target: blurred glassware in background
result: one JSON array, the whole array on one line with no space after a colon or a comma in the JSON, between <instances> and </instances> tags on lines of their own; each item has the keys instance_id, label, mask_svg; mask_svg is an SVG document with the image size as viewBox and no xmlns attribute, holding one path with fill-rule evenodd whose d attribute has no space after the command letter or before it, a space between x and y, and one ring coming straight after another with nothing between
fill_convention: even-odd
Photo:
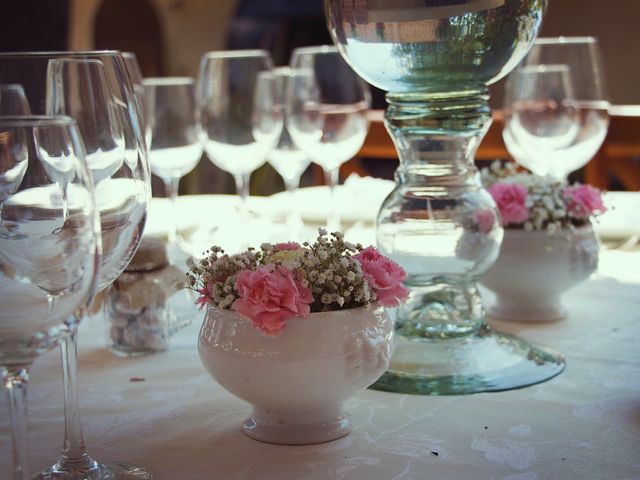
<instances>
[{"instance_id":1,"label":"blurred glassware in background","mask_svg":"<svg viewBox=\"0 0 640 480\"><path fill-rule=\"evenodd\" d=\"M75 120L68 117L21 116L16 117L0 117L0 181L2 195L0 201L0 369L8 398L13 438L14 475L17 480L31 478L27 463L28 457L26 394L30 365L37 356L54 347L81 319L74 314L78 310L83 310L95 292L97 268L99 260L99 226L95 205L93 184L85 162L82 144Z\"/></svg>"},{"instance_id":2,"label":"blurred glassware in background","mask_svg":"<svg viewBox=\"0 0 640 480\"><path fill-rule=\"evenodd\" d=\"M30 111L30 108L22 85L16 84L2 84L0 87L0 115L4 116L25 115L29 115Z\"/></svg>"},{"instance_id":3,"label":"blurred glassware in background","mask_svg":"<svg viewBox=\"0 0 640 480\"><path fill-rule=\"evenodd\" d=\"M235 180L236 188L241 200L239 213L246 219L250 218L247 205L250 189L250 174L265 163L269 152L273 149L281 134L283 122L281 113L275 104L275 83L272 79L262 84L261 88L270 91L270 94L262 94L258 98L256 86L259 73L272 70L273 66L269 52L260 50L229 51L211 52L204 55L201 61L198 86L202 126L204 133L204 148L208 158L219 168L231 174Z\"/></svg>"},{"instance_id":4,"label":"blurred glassware in background","mask_svg":"<svg viewBox=\"0 0 640 480\"><path fill-rule=\"evenodd\" d=\"M146 149L132 85L121 54L114 51L95 52L48 52L0 53L0 84L21 84L33 113L68 114L76 120L87 150L87 162L96 187L96 205L100 218L103 255L97 289L103 290L123 271L138 247L146 219L146 209L150 194L149 171ZM62 453L56 464L42 472L38 478L82 478L103 479L150 478L149 472L138 467L117 462L109 465L97 462L88 455L81 431L77 386L77 329L70 325L69 334L61 341L65 408L65 436ZM83 316L86 309L77 314Z\"/></svg>"},{"instance_id":5,"label":"blurred glassware in background","mask_svg":"<svg viewBox=\"0 0 640 480\"><path fill-rule=\"evenodd\" d=\"M607 133L609 105L605 79L597 40L592 37L539 38L519 67L512 72L506 83L505 102L505 125L503 135L506 147L518 163L539 175L548 175L557 179L565 179L567 175L588 163L598 151Z\"/></svg>"},{"instance_id":6,"label":"blurred glassware in background","mask_svg":"<svg viewBox=\"0 0 640 480\"><path fill-rule=\"evenodd\" d=\"M257 97L261 103L260 96L273 94L274 105L281 113L285 119L281 135L275 147L269 153L267 158L269 162L283 179L286 191L290 193L290 213L287 217L288 237L295 240L301 240L303 224L295 195L299 187L300 179L310 163L309 157L294 144L286 124L286 93L290 79L295 75L295 71L288 67L280 67L271 71L261 72L258 77L257 90ZM275 89L271 88L270 82L275 82Z\"/></svg>"},{"instance_id":7,"label":"blurred glassware in background","mask_svg":"<svg viewBox=\"0 0 640 480\"><path fill-rule=\"evenodd\" d=\"M150 142L147 117L145 110L144 92L145 91L143 82L144 78L135 54L131 52L122 52L122 56L124 60L125 66L133 87L134 96L139 112L139 116L143 132L145 132L145 137L147 145L148 146Z\"/></svg>"},{"instance_id":8,"label":"blurred glassware in background","mask_svg":"<svg viewBox=\"0 0 640 480\"><path fill-rule=\"evenodd\" d=\"M371 102L370 92L366 83L354 73L335 47L330 46L295 48L291 58L290 65L294 70L290 77L287 92L287 128L296 146L324 170L326 182L332 192L332 203L327 220L327 227L332 231L340 230L340 219L335 196L335 189L339 182L339 170L341 165L355 156L363 144L369 128L367 115Z\"/></svg>"},{"instance_id":9,"label":"blurred glassware in background","mask_svg":"<svg viewBox=\"0 0 640 480\"><path fill-rule=\"evenodd\" d=\"M161 178L164 183L167 196L170 200L172 211L168 233L169 242L173 244L182 241L177 232L176 201L179 191L179 183L181 178L193 170L199 162L203 152L201 140L201 128L198 116L198 110L194 80L189 77L164 77L144 79L145 95L144 109L147 115L149 160L152 173Z\"/></svg>"}]
</instances>

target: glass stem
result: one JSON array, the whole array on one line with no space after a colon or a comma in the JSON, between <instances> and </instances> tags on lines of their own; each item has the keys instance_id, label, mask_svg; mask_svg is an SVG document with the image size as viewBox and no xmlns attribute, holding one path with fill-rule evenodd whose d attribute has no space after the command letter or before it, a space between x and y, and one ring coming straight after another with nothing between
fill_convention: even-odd
<instances>
[{"instance_id":1,"label":"glass stem","mask_svg":"<svg viewBox=\"0 0 640 480\"><path fill-rule=\"evenodd\" d=\"M180 177L174 177L168 180L165 180L165 191L168 198L169 198L171 210L171 216L168 234L168 239L170 243L174 243L178 240L177 227L177 198L179 191L179 187Z\"/></svg>"},{"instance_id":2,"label":"glass stem","mask_svg":"<svg viewBox=\"0 0 640 480\"><path fill-rule=\"evenodd\" d=\"M60 344L63 370L64 403L65 423L65 434L62 452L57 463L58 470L65 471L88 471L97 467L96 462L88 455L82 434L79 403L77 381L77 329L63 338Z\"/></svg>"},{"instance_id":3,"label":"glass stem","mask_svg":"<svg viewBox=\"0 0 640 480\"><path fill-rule=\"evenodd\" d=\"M249 172L248 174L234 175L234 178L236 186L236 190L240 197L241 201L239 209L242 217L249 217L248 198L250 194L250 178L251 174Z\"/></svg>"},{"instance_id":4,"label":"glass stem","mask_svg":"<svg viewBox=\"0 0 640 480\"><path fill-rule=\"evenodd\" d=\"M339 182L339 166L334 168L324 170L325 180L330 189L331 200L329 213L327 219L327 228L329 232L340 231L341 229L341 220L339 214L336 188Z\"/></svg>"},{"instance_id":5,"label":"glass stem","mask_svg":"<svg viewBox=\"0 0 640 480\"><path fill-rule=\"evenodd\" d=\"M29 375L27 368L21 367L16 368L3 368L2 372L5 389L8 395L11 426L13 435L12 440L15 480L26 480L28 476L27 422L27 390Z\"/></svg>"}]
</instances>

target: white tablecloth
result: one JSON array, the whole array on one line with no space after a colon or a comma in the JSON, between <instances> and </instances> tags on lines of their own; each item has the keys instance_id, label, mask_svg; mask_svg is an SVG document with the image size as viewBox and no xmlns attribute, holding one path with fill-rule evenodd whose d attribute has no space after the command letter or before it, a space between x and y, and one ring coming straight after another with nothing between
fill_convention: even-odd
<instances>
[{"instance_id":1,"label":"white tablecloth","mask_svg":"<svg viewBox=\"0 0 640 480\"><path fill-rule=\"evenodd\" d=\"M355 427L349 436L323 445L291 447L265 444L247 438L238 429L251 407L227 393L210 378L199 361L195 343L203 313L194 310L194 323L174 336L170 351L152 356L118 359L105 349L102 319L91 318L80 327L79 379L84 432L91 453L98 459L127 461L147 466L157 479L292 480L332 480L505 479L514 480L557 479L640 479L640 252L602 251L600 272L565 296L570 318L548 325L493 325L563 352L567 359L567 368L560 376L540 385L509 392L443 397L405 395L366 390L345 404ZM33 473L55 460L63 438L61 376L59 355L53 351L39 358L33 366L29 397L29 441ZM10 444L7 403L0 401L0 478L10 478ZM206 215L226 215L229 211L223 202Z\"/></svg>"}]
</instances>

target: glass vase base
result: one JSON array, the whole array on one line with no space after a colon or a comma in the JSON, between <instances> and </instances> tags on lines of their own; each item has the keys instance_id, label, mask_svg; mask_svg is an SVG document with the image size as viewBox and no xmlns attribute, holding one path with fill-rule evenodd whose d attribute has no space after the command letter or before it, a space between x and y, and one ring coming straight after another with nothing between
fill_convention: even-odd
<instances>
[{"instance_id":1,"label":"glass vase base","mask_svg":"<svg viewBox=\"0 0 640 480\"><path fill-rule=\"evenodd\" d=\"M46 469L35 477L34 480L153 480L153 475L143 467L121 462L112 462L114 463L102 464L97 463L95 467L88 470L84 468L78 469L59 469L57 465Z\"/></svg>"},{"instance_id":2,"label":"glass vase base","mask_svg":"<svg viewBox=\"0 0 640 480\"><path fill-rule=\"evenodd\" d=\"M535 346L517 337L491 330L488 326L484 326L477 334L449 339L419 339L396 336L395 351L389 368L385 374L369 388L400 393L430 395L455 395L510 390L525 387L546 381L561 373L566 365L562 355L546 348Z\"/></svg>"}]
</instances>

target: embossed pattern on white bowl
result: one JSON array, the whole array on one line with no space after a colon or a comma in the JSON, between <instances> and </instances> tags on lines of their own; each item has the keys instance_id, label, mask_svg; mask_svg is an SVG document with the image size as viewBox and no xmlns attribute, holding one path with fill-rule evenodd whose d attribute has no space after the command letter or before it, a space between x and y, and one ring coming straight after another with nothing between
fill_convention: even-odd
<instances>
[{"instance_id":1,"label":"embossed pattern on white bowl","mask_svg":"<svg viewBox=\"0 0 640 480\"><path fill-rule=\"evenodd\" d=\"M290 444L307 444L320 443L342 437L350 432L351 424L343 414L342 403L358 391L367 387L380 377L389 365L392 345L393 323L383 308L375 306L329 312L313 313L306 318L297 317L289 319L281 334L274 336L265 335L245 317L235 312L208 306L198 342L200 357L204 366L216 381L231 393L253 405L253 415L244 423L243 430L250 437L271 443Z\"/></svg>"}]
</instances>

